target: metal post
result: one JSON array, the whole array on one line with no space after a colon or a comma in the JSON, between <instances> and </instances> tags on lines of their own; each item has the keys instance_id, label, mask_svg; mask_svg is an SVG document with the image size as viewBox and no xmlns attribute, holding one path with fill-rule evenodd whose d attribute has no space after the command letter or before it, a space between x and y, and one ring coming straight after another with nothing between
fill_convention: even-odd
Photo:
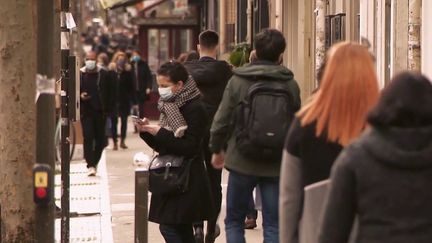
<instances>
[{"instance_id":1,"label":"metal post","mask_svg":"<svg viewBox=\"0 0 432 243\"><path fill-rule=\"evenodd\" d=\"M66 15L69 11L69 0L61 0L61 67L61 81L62 79L61 88L61 186L62 190L61 201L61 243L69 243L69 238L70 226L69 222L70 212L70 180L69 176L70 170L70 152L69 129L69 114L68 103L69 99L68 95L69 71L69 65L68 61L69 57L69 47L70 31L67 27L66 20Z\"/></svg>"},{"instance_id":2,"label":"metal post","mask_svg":"<svg viewBox=\"0 0 432 243\"><path fill-rule=\"evenodd\" d=\"M147 169L136 169L135 172L135 239L134 243L148 243L148 199L149 173Z\"/></svg>"},{"instance_id":3,"label":"metal post","mask_svg":"<svg viewBox=\"0 0 432 243\"><path fill-rule=\"evenodd\" d=\"M42 164L46 164L51 168L55 168L55 147L54 142L55 120L55 98L53 93L41 93L37 101L37 108L36 153L36 163ZM37 6L38 16L37 51L37 73L44 75L49 79L53 78L54 74L53 67L53 51L52 47L54 44L54 0L39 0ZM54 242L54 218L55 210L53 182L50 189L50 201L48 205L42 206L37 206L35 218L36 222L35 239L39 242ZM53 173L49 173L48 181L54 181Z\"/></svg>"}]
</instances>

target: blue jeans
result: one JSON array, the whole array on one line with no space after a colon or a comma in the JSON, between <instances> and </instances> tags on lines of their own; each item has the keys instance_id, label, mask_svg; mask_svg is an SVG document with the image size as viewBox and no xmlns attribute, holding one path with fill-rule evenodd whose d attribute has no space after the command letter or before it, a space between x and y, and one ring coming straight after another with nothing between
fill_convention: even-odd
<instances>
[{"instance_id":1,"label":"blue jeans","mask_svg":"<svg viewBox=\"0 0 432 243\"><path fill-rule=\"evenodd\" d=\"M249 210L250 196L257 184L260 187L262 199L262 211L264 235L264 243L279 243L278 214L279 186L279 177L261 177L245 175L234 171L230 171L228 180L227 197L227 214L225 220L225 226L227 241L227 243L245 243L244 230L244 220Z\"/></svg>"}]
</instances>

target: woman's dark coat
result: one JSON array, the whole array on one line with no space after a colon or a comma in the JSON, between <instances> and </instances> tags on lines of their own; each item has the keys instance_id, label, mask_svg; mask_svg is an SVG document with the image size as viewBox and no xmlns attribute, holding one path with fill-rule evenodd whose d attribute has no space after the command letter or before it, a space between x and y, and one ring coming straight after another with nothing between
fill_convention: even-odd
<instances>
[{"instance_id":1,"label":"woman's dark coat","mask_svg":"<svg viewBox=\"0 0 432 243\"><path fill-rule=\"evenodd\" d=\"M179 138L174 137L174 133L163 128L154 136L148 133L141 133L140 136L149 146L161 154L172 154L191 158L195 157L191 166L189 191L183 194L175 196L166 196L152 195L149 216L149 220L156 223L165 224L188 224L208 219L211 211L210 194L208 181L202 156L200 146L202 139L206 131L207 117L207 113L202 103L198 98L190 101L180 108L180 111L186 121L188 127L183 137Z\"/></svg>"},{"instance_id":2,"label":"woman's dark coat","mask_svg":"<svg viewBox=\"0 0 432 243\"><path fill-rule=\"evenodd\" d=\"M126 116L130 115L130 112L132 104L136 103L136 95L134 85L134 79L132 71L122 71L117 73L117 78L115 86L116 98L116 106L117 110L114 110L121 116Z\"/></svg>"},{"instance_id":3,"label":"woman's dark coat","mask_svg":"<svg viewBox=\"0 0 432 243\"><path fill-rule=\"evenodd\" d=\"M320 243L346 243L349 236L355 215L357 212L359 225L356 243L432 243L432 123L431 126L412 128L402 128L394 127L383 129L370 129L358 140L344 150L336 161L332 171L330 192L321 232Z\"/></svg>"}]
</instances>

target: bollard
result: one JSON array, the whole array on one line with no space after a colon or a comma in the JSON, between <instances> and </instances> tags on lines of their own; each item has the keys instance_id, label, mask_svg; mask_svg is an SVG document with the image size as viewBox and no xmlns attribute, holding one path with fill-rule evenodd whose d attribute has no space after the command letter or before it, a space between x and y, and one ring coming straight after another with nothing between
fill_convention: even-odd
<instances>
[{"instance_id":1,"label":"bollard","mask_svg":"<svg viewBox=\"0 0 432 243\"><path fill-rule=\"evenodd\" d=\"M140 168L135 170L135 243L148 243L148 199L149 173L147 169Z\"/></svg>"}]
</instances>

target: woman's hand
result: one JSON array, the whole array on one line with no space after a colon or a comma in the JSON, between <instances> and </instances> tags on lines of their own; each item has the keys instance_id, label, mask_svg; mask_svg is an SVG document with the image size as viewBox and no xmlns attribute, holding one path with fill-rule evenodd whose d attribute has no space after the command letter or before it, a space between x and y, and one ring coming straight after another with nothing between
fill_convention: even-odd
<instances>
[{"instance_id":1,"label":"woman's hand","mask_svg":"<svg viewBox=\"0 0 432 243\"><path fill-rule=\"evenodd\" d=\"M136 124L137 127L140 132L147 132L153 135L153 136L157 134L159 131L161 127L158 125L151 125L147 123L148 124L142 123Z\"/></svg>"},{"instance_id":2,"label":"woman's hand","mask_svg":"<svg viewBox=\"0 0 432 243\"><path fill-rule=\"evenodd\" d=\"M150 123L149 119L148 119L144 117L144 119L143 117L139 123L142 125L150 125Z\"/></svg>"},{"instance_id":3,"label":"woman's hand","mask_svg":"<svg viewBox=\"0 0 432 243\"><path fill-rule=\"evenodd\" d=\"M223 169L224 165L225 155L226 154L222 151L218 153L214 153L212 157L212 161L211 161L213 168L218 169Z\"/></svg>"}]
</instances>

